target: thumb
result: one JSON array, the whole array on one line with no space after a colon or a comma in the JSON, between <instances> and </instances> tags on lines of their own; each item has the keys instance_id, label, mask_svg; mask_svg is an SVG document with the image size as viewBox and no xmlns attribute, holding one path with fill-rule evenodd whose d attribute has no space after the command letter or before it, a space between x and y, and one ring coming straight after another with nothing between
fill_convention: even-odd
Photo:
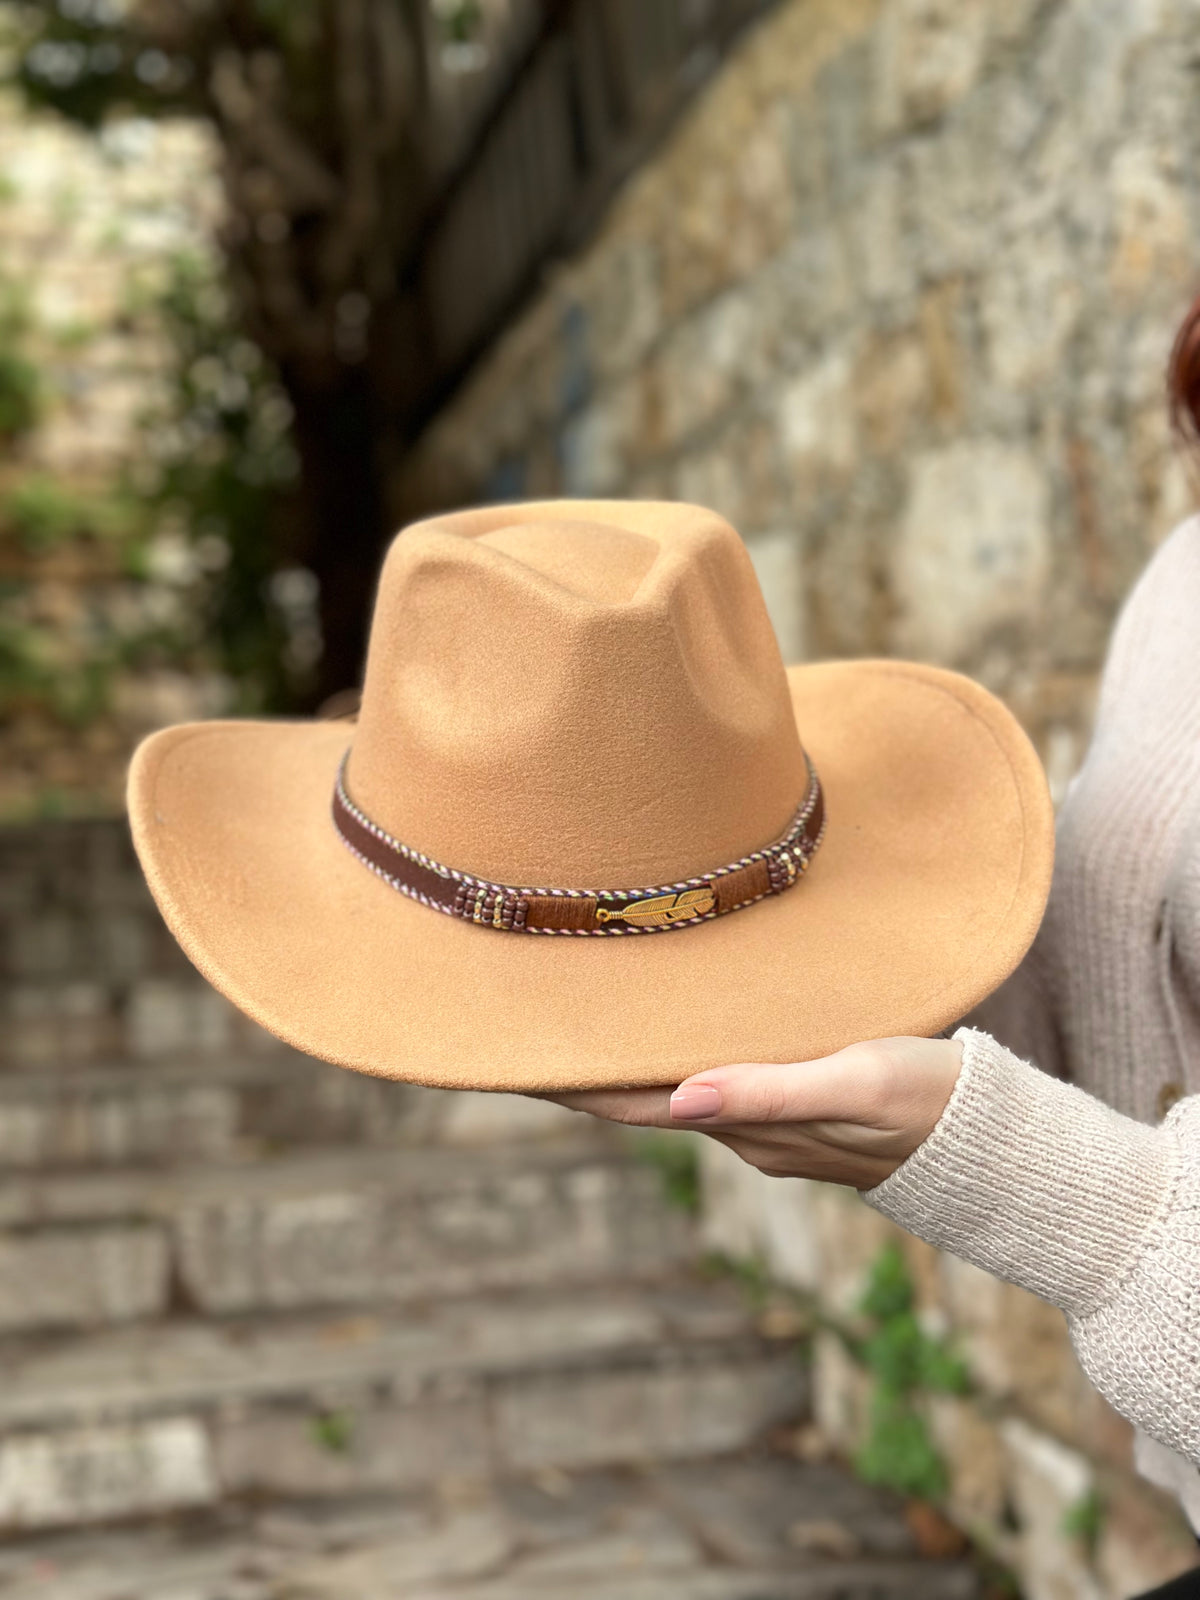
<instances>
[{"instance_id":1,"label":"thumb","mask_svg":"<svg viewBox=\"0 0 1200 1600\"><path fill-rule=\"evenodd\" d=\"M793 1122L825 1120L858 1121L872 1102L878 1081L878 1065L871 1052L854 1045L832 1056L806 1062L732 1065L703 1071L684 1081L670 1096L670 1115L673 1122L737 1124Z\"/></svg>"}]
</instances>

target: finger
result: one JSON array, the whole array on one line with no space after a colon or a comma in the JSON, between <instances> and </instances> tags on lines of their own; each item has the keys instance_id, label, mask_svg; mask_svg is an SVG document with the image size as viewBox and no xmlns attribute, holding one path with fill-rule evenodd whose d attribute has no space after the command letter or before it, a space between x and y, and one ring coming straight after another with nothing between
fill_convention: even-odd
<instances>
[{"instance_id":1,"label":"finger","mask_svg":"<svg viewBox=\"0 0 1200 1600\"><path fill-rule=\"evenodd\" d=\"M878 1102L881 1077L891 1066L890 1041L877 1041L869 1045L855 1045L828 1057L801 1063L741 1064L706 1070L684 1081L670 1097L670 1112L675 1123L732 1125L825 1120L852 1122L869 1119Z\"/></svg>"},{"instance_id":2,"label":"finger","mask_svg":"<svg viewBox=\"0 0 1200 1600\"><path fill-rule=\"evenodd\" d=\"M635 1126L670 1128L677 1125L670 1112L670 1092L666 1087L628 1090L599 1090L544 1094L537 1096L608 1121Z\"/></svg>"},{"instance_id":3,"label":"finger","mask_svg":"<svg viewBox=\"0 0 1200 1600\"><path fill-rule=\"evenodd\" d=\"M786 1147L764 1143L752 1137L706 1130L706 1135L725 1145L742 1160L767 1176L777 1178L804 1178L845 1185L864 1190L875 1187L893 1171L895 1163L867 1152L854 1152L815 1140L796 1139Z\"/></svg>"}]
</instances>

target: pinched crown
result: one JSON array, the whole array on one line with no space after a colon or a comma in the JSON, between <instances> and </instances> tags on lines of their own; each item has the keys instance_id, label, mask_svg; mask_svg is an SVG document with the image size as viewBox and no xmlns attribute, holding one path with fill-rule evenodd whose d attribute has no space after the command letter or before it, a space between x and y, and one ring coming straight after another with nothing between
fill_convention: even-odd
<instances>
[{"instance_id":1,"label":"pinched crown","mask_svg":"<svg viewBox=\"0 0 1200 1600\"><path fill-rule=\"evenodd\" d=\"M485 877L511 882L669 882L714 868L779 836L805 790L807 775L781 659L748 553L732 527L714 513L685 504L629 502L547 502L451 514L416 524L395 538L385 564L374 614L361 711L347 770L355 800L387 831L427 853Z\"/></svg>"}]
</instances>

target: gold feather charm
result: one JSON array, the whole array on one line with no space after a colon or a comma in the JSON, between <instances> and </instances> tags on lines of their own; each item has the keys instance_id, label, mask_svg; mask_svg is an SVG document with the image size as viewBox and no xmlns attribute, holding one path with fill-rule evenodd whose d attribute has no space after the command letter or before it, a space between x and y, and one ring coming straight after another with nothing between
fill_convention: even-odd
<instances>
[{"instance_id":1,"label":"gold feather charm","mask_svg":"<svg viewBox=\"0 0 1200 1600\"><path fill-rule=\"evenodd\" d=\"M715 892L710 888L691 889L677 894L668 894L632 903L623 909L611 910L599 907L595 913L596 922L603 923L619 919L637 926L664 926L707 914L715 906Z\"/></svg>"}]
</instances>

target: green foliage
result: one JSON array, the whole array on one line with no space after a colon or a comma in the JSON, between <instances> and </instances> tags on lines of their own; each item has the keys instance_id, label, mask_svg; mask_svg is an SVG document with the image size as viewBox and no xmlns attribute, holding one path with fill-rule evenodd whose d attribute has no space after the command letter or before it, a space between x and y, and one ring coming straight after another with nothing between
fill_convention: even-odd
<instances>
[{"instance_id":1,"label":"green foliage","mask_svg":"<svg viewBox=\"0 0 1200 1600\"><path fill-rule=\"evenodd\" d=\"M98 331L94 325L82 319L75 319L54 328L50 335L60 351L67 352L75 352L85 349L96 337Z\"/></svg>"},{"instance_id":2,"label":"green foliage","mask_svg":"<svg viewBox=\"0 0 1200 1600\"><path fill-rule=\"evenodd\" d=\"M0 443L11 441L30 431L37 423L40 413L41 387L36 367L29 353L28 345L32 327L32 318L26 297L16 285L0 280Z\"/></svg>"},{"instance_id":3,"label":"green foliage","mask_svg":"<svg viewBox=\"0 0 1200 1600\"><path fill-rule=\"evenodd\" d=\"M130 5L118 0L10 0L2 7L14 25L14 79L29 103L49 107L82 126L98 130L113 109L151 118L211 112L206 81L214 55L232 43L246 53L276 52L286 65L291 113L324 122L329 96L337 93L338 76L329 70L328 31L324 25L321 0L256 0L226 9L184 0L164 6ZM468 20L473 12L483 13L477 0L452 0L451 10Z\"/></svg>"},{"instance_id":4,"label":"green foliage","mask_svg":"<svg viewBox=\"0 0 1200 1600\"><path fill-rule=\"evenodd\" d=\"M433 13L443 40L451 44L465 44L473 42L481 30L484 19L483 7L479 0L434 0Z\"/></svg>"},{"instance_id":5,"label":"green foliage","mask_svg":"<svg viewBox=\"0 0 1200 1600\"><path fill-rule=\"evenodd\" d=\"M790 1338L796 1341L794 1353L798 1361L806 1365L811 1362L813 1354L811 1335L822 1319L810 1294L781 1283L773 1277L765 1260L757 1254L731 1256L721 1251L709 1251L700 1259L699 1270L705 1278L731 1280L737 1285L751 1309L761 1316L760 1328L773 1338Z\"/></svg>"},{"instance_id":6,"label":"green foliage","mask_svg":"<svg viewBox=\"0 0 1200 1600\"><path fill-rule=\"evenodd\" d=\"M701 1262L702 1271L709 1277L727 1277L736 1281L753 1309L762 1310L769 1302L776 1288L768 1267L763 1258L755 1254L733 1257L721 1252L709 1252Z\"/></svg>"},{"instance_id":7,"label":"green foliage","mask_svg":"<svg viewBox=\"0 0 1200 1600\"><path fill-rule=\"evenodd\" d=\"M78 494L47 473L31 472L7 492L0 503L0 519L30 554L45 553L57 545L81 538L118 539L140 520L139 508L118 490L88 495Z\"/></svg>"},{"instance_id":8,"label":"green foliage","mask_svg":"<svg viewBox=\"0 0 1200 1600\"><path fill-rule=\"evenodd\" d=\"M915 1298L913 1285L907 1264L900 1248L893 1241L883 1248L872 1265L858 1308L862 1315L878 1323L883 1323L896 1316L911 1312Z\"/></svg>"},{"instance_id":9,"label":"green foliage","mask_svg":"<svg viewBox=\"0 0 1200 1600\"><path fill-rule=\"evenodd\" d=\"M698 1155L694 1136L666 1131L640 1130L634 1138L634 1146L640 1158L658 1171L666 1197L671 1204L691 1215L699 1210L700 1194Z\"/></svg>"},{"instance_id":10,"label":"green foliage","mask_svg":"<svg viewBox=\"0 0 1200 1600\"><path fill-rule=\"evenodd\" d=\"M914 1408L908 1398L880 1388L872 1395L868 1438L855 1457L855 1468L864 1481L885 1486L903 1494L934 1501L946 1492L947 1482L944 1464L930 1437L924 1419Z\"/></svg>"},{"instance_id":11,"label":"green foliage","mask_svg":"<svg viewBox=\"0 0 1200 1600\"><path fill-rule=\"evenodd\" d=\"M313 1440L321 1449L334 1454L344 1454L348 1452L353 1440L353 1418L346 1412L333 1411L323 1413L310 1419L310 1433Z\"/></svg>"},{"instance_id":12,"label":"green foliage","mask_svg":"<svg viewBox=\"0 0 1200 1600\"><path fill-rule=\"evenodd\" d=\"M225 299L212 268L187 256L171 261L165 278L136 285L126 313L168 343L173 355L165 397L142 418L143 459L115 482L84 493L44 472L28 471L0 494L0 534L36 565L59 551L99 546L99 572L133 587L115 609L88 601L71 631L47 628L33 610L35 591L24 578L0 591L0 701L9 713L18 708L46 714L71 727L85 726L104 715L120 674L156 666L221 673L234 685L236 709L250 711L289 709L302 692L319 648L314 581L285 557L293 534L287 519L298 462L290 439L290 410L258 349L231 332Z\"/></svg>"},{"instance_id":13,"label":"green foliage","mask_svg":"<svg viewBox=\"0 0 1200 1600\"><path fill-rule=\"evenodd\" d=\"M866 1481L885 1485L903 1493L929 1499L939 1498L946 1491L946 1469L928 1431L920 1406L921 1396L932 1392L965 1393L970 1384L966 1367L944 1342L924 1332L915 1314L913 1284L903 1253L895 1243L887 1244L873 1263L858 1309L868 1326L861 1336L845 1338L853 1357L872 1374L868 1437L856 1457L856 1468Z\"/></svg>"},{"instance_id":14,"label":"green foliage","mask_svg":"<svg viewBox=\"0 0 1200 1600\"><path fill-rule=\"evenodd\" d=\"M23 0L22 5L5 7L15 32L15 79L30 102L51 107L84 126L97 128L114 104L150 116L189 106L196 91L192 63L182 50L170 52L138 30L136 11L112 0Z\"/></svg>"},{"instance_id":15,"label":"green foliage","mask_svg":"<svg viewBox=\"0 0 1200 1600\"><path fill-rule=\"evenodd\" d=\"M930 1338L921 1328L914 1314L906 1309L880 1321L877 1327L860 1345L860 1355L863 1362L875 1375L879 1383L893 1392L904 1393L921 1389L933 1392L965 1393L970 1384L964 1363L937 1340Z\"/></svg>"},{"instance_id":16,"label":"green foliage","mask_svg":"<svg viewBox=\"0 0 1200 1600\"><path fill-rule=\"evenodd\" d=\"M41 700L47 692L47 673L39 634L34 628L5 620L0 626L0 704L7 706L18 700Z\"/></svg>"},{"instance_id":17,"label":"green foliage","mask_svg":"<svg viewBox=\"0 0 1200 1600\"><path fill-rule=\"evenodd\" d=\"M0 346L0 439L12 439L31 430L38 419L40 388L36 369L31 362L16 351Z\"/></svg>"},{"instance_id":18,"label":"green foliage","mask_svg":"<svg viewBox=\"0 0 1200 1600\"><path fill-rule=\"evenodd\" d=\"M314 0L0 0L0 25L11 24L0 62L28 100L93 129L183 114L207 121L222 151L224 277L237 294L211 317L212 282L195 297L183 273L171 306L182 348L192 344L155 459L165 482L138 479L138 489L155 499L196 555L200 622L195 633L238 685L243 710L285 709L317 688L314 578L298 566L299 539L280 536L288 487L297 472L285 405L270 364L286 375L287 394L309 419L301 431L310 481L320 486L308 503L305 532L314 567L326 572L344 545L369 553L347 566L338 607L329 602L330 652L322 676L343 682L359 670L356 614L368 604L374 552L387 538L387 466L404 442L408 384L396 385L376 330L392 329L430 179L427 52L429 0L368 0L345 27L342 6ZM437 1L452 36L472 34L487 18L477 0ZM339 471L364 487L339 504L329 489ZM446 49L471 58L487 54L471 41ZM109 158L121 161L122 140L105 138ZM242 537L258 518L260 538ZM221 325L206 351L196 346ZM250 368L256 346L266 359Z\"/></svg>"},{"instance_id":19,"label":"green foliage","mask_svg":"<svg viewBox=\"0 0 1200 1600\"><path fill-rule=\"evenodd\" d=\"M9 713L16 707L35 707L48 712L67 727L79 728L94 720L108 705L113 665L110 654L100 651L66 668L55 657L46 630L29 625L7 614L3 604L5 596L0 593L0 703Z\"/></svg>"},{"instance_id":20,"label":"green foliage","mask_svg":"<svg viewBox=\"0 0 1200 1600\"><path fill-rule=\"evenodd\" d=\"M1088 1491L1066 1510L1062 1523L1062 1530L1066 1536L1079 1542L1089 1558L1094 1557L1104 1523L1104 1504L1099 1492L1093 1488Z\"/></svg>"},{"instance_id":21,"label":"green foliage","mask_svg":"<svg viewBox=\"0 0 1200 1600\"><path fill-rule=\"evenodd\" d=\"M315 581L292 560L299 462L291 437L291 409L260 350L235 332L230 307L211 264L185 254L173 258L165 283L141 291L134 308L151 314L166 333L173 350L171 386L166 404L143 420L149 466L139 489L160 525L175 528L191 556L191 601L197 649L208 650L236 686L239 711L287 710L305 688L320 647L315 608Z\"/></svg>"},{"instance_id":22,"label":"green foliage","mask_svg":"<svg viewBox=\"0 0 1200 1600\"><path fill-rule=\"evenodd\" d=\"M975 1551L975 1563L980 1576L984 1600L1022 1600L1022 1586L1015 1573L984 1552Z\"/></svg>"}]
</instances>

